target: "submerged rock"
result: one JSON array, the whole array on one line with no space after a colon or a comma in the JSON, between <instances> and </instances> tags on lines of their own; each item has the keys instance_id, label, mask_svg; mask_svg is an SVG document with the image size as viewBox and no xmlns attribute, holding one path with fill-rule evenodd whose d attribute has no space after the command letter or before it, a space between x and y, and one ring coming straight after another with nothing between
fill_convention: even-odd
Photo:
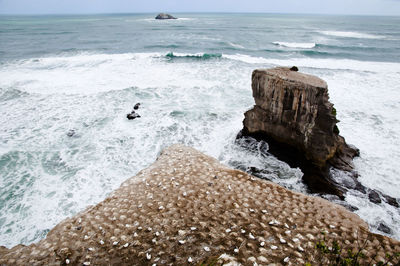
<instances>
[{"instance_id":1,"label":"submerged rock","mask_svg":"<svg viewBox=\"0 0 400 266\"><path fill-rule=\"evenodd\" d=\"M169 14L163 13L158 14L155 18L156 19L162 20L169 19L177 19L177 18Z\"/></svg>"},{"instance_id":2,"label":"submerged rock","mask_svg":"<svg viewBox=\"0 0 400 266\"><path fill-rule=\"evenodd\" d=\"M127 114L128 121L129 120L133 120L134 119L142 117L138 114L134 112Z\"/></svg>"},{"instance_id":3,"label":"submerged rock","mask_svg":"<svg viewBox=\"0 0 400 266\"><path fill-rule=\"evenodd\" d=\"M373 190L370 190L368 194L368 197L371 202L378 204L382 202L382 201L377 191Z\"/></svg>"},{"instance_id":4,"label":"submerged rock","mask_svg":"<svg viewBox=\"0 0 400 266\"><path fill-rule=\"evenodd\" d=\"M68 137L73 137L75 134L76 133L74 129L72 129L68 131L67 134Z\"/></svg>"},{"instance_id":5,"label":"submerged rock","mask_svg":"<svg viewBox=\"0 0 400 266\"><path fill-rule=\"evenodd\" d=\"M387 234L391 234L391 230L388 226L383 223L380 223L377 229L382 232Z\"/></svg>"},{"instance_id":6,"label":"submerged rock","mask_svg":"<svg viewBox=\"0 0 400 266\"><path fill-rule=\"evenodd\" d=\"M151 265L155 264L178 265L199 265L211 258L217 258L224 254L229 254L231 261L235 261L243 265L249 265L249 261L262 265L282 261L289 257L292 265L304 265L304 258L313 258L316 244L323 237L327 244L337 239L340 244L347 242L346 248L357 248L359 243L365 243L365 250L372 251L359 258L359 263L363 265L371 261L376 252L393 254L400 251L400 243L396 240L369 232L366 223L354 214L337 205L320 198L308 196L288 190L276 184L253 177L243 172L228 168L214 159L191 148L180 145L174 145L164 150L153 164L125 182L103 201L61 222L50 231L44 240L28 246L19 245L10 249L0 247L0 265L59 265L63 264L78 265ZM74 230L78 225L82 230Z\"/></svg>"},{"instance_id":7,"label":"submerged rock","mask_svg":"<svg viewBox=\"0 0 400 266\"><path fill-rule=\"evenodd\" d=\"M140 103L136 103L134 106L132 111L130 112L132 113L127 114L128 121L129 120L131 120L142 117L137 113L136 114L136 110L138 110L140 106Z\"/></svg>"}]
</instances>

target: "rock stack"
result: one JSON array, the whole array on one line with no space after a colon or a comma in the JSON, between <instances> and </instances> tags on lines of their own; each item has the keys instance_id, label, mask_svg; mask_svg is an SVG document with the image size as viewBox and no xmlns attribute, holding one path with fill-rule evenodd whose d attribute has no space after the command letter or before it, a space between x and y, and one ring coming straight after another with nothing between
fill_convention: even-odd
<instances>
[{"instance_id":1,"label":"rock stack","mask_svg":"<svg viewBox=\"0 0 400 266\"><path fill-rule=\"evenodd\" d=\"M317 77L297 72L298 69L294 67L290 68L278 67L279 68L255 70L252 75L252 90L256 105L250 110L245 113L243 135L266 139L272 148L272 154L275 149L277 157L296 157L292 161L301 162L300 166L305 174L305 183L314 183L314 187L319 187L329 193L339 195L343 193L332 186L325 185L332 182L327 175L329 165L346 171L352 171L353 167L352 159L360 153L356 148L347 144L344 138L339 135L339 131L337 126L336 111L329 99L327 86L326 82Z\"/></svg>"}]
</instances>

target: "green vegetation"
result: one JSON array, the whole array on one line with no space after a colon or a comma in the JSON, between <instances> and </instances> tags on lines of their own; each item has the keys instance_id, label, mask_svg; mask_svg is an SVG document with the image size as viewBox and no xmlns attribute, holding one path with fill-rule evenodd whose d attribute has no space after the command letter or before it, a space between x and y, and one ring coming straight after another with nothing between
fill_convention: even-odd
<instances>
[{"instance_id":1,"label":"green vegetation","mask_svg":"<svg viewBox=\"0 0 400 266\"><path fill-rule=\"evenodd\" d=\"M366 247L368 240L367 238L360 246L359 240L356 242L357 246L355 250L353 245L345 247L344 245L335 240L328 244L324 233L322 233L323 239L318 241L315 246L315 255L312 261L317 265L347 266L374 265L380 266L387 265L400 265L400 252L393 254L386 254L384 260L380 259L377 259L380 250L376 250L373 254L369 254L369 257L366 256ZM314 265L308 261L304 266L309 266Z\"/></svg>"},{"instance_id":2,"label":"green vegetation","mask_svg":"<svg viewBox=\"0 0 400 266\"><path fill-rule=\"evenodd\" d=\"M333 107L332 108L332 113L331 111L332 115L334 115L336 118L337 113L336 109Z\"/></svg>"}]
</instances>

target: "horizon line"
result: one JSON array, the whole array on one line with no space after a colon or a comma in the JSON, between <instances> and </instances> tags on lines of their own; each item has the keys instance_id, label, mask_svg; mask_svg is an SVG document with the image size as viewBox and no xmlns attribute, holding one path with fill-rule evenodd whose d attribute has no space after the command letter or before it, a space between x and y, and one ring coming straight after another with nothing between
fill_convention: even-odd
<instances>
[{"instance_id":1,"label":"horizon line","mask_svg":"<svg viewBox=\"0 0 400 266\"><path fill-rule=\"evenodd\" d=\"M154 14L156 15L160 13L181 14L260 14L283 15L305 15L328 16L363 16L386 17L400 17L400 15L380 14L351 14L329 13L313 13L299 12L301 13L293 12L264 12L246 11L242 12L232 11L181 11L173 12L175 11L160 12L156 12L147 11L143 12L86 12L78 13L80 12L52 13L0 13L0 16L49 16L68 15L72 16L75 15L79 16L80 15L140 15Z\"/></svg>"}]
</instances>

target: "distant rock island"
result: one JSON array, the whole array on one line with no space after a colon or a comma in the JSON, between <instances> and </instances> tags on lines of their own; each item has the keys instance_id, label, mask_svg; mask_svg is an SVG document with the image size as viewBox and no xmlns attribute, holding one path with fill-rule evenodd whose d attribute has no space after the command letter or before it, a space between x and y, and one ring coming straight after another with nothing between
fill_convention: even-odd
<instances>
[{"instance_id":1,"label":"distant rock island","mask_svg":"<svg viewBox=\"0 0 400 266\"><path fill-rule=\"evenodd\" d=\"M158 14L155 18L156 19L162 20L169 19L177 19L177 18L169 14L163 13Z\"/></svg>"}]
</instances>

